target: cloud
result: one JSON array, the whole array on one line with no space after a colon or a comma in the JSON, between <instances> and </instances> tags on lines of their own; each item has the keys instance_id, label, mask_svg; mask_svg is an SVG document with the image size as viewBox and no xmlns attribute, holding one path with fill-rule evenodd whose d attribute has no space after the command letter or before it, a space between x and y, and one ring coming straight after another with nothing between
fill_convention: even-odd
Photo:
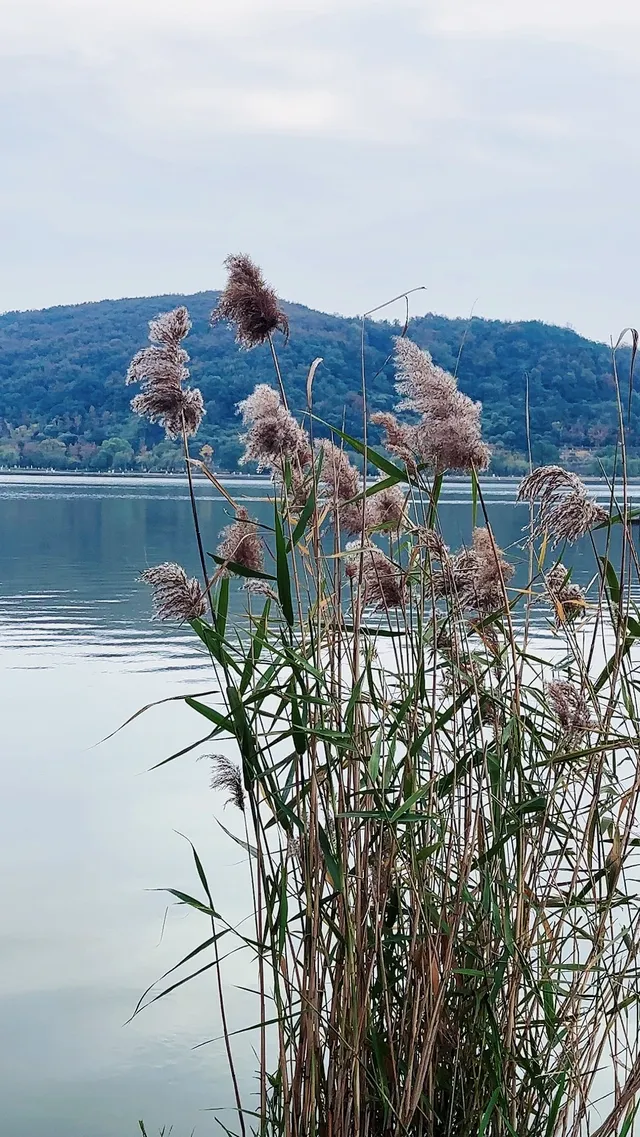
<instances>
[{"instance_id":1,"label":"cloud","mask_svg":"<svg viewBox=\"0 0 640 1137\"><path fill-rule=\"evenodd\" d=\"M603 335L632 320L639 296L631 250L638 229L633 191L640 165L632 143L640 82L629 47L640 22L640 9L625 0L538 0L536 6L517 0L186 0L4 0L0 64L0 132L5 172L0 187L0 240L12 266L0 295L0 306L17 307L102 296L216 286L224 253L240 247L257 255L286 296L333 310L360 311L409 285L426 282L429 306L454 313L467 312L478 296L477 312L500 316L543 316Z\"/></svg>"},{"instance_id":2,"label":"cloud","mask_svg":"<svg viewBox=\"0 0 640 1137\"><path fill-rule=\"evenodd\" d=\"M535 5L524 0L451 0L433 0L425 6L426 20L434 30L468 36L481 37L538 35L575 42L602 42L600 38L603 32L608 36L617 32L640 27L640 14L636 0L610 0L604 5L601 0L536 0Z\"/></svg>"}]
</instances>

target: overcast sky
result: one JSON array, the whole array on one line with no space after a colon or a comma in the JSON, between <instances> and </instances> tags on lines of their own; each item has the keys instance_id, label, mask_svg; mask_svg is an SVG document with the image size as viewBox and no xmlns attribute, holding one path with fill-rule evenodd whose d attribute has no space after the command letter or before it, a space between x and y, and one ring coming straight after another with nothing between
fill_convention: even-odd
<instances>
[{"instance_id":1,"label":"overcast sky","mask_svg":"<svg viewBox=\"0 0 640 1137\"><path fill-rule=\"evenodd\" d=\"M358 314L406 288L424 284L413 310L509 318L540 318L603 339L640 320L640 291L637 248L640 229L640 149L638 145L640 4L634 0L0 0L0 242L0 309L38 307L85 300L221 287L226 252L252 253L283 297L329 311Z\"/></svg>"}]
</instances>

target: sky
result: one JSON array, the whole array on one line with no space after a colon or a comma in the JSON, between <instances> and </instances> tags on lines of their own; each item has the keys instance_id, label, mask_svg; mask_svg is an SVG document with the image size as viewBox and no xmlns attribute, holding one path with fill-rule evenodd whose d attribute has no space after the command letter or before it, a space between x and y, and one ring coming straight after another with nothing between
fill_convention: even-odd
<instances>
[{"instance_id":1,"label":"sky","mask_svg":"<svg viewBox=\"0 0 640 1137\"><path fill-rule=\"evenodd\" d=\"M224 284L223 258L232 251L252 254L282 297L333 313L361 314L408 288L426 287L412 297L412 311L511 319L542 319L602 340L639 321L640 149L638 142L640 4L633 0L333 0L0 0L0 311L102 299L218 288Z\"/></svg>"}]
</instances>

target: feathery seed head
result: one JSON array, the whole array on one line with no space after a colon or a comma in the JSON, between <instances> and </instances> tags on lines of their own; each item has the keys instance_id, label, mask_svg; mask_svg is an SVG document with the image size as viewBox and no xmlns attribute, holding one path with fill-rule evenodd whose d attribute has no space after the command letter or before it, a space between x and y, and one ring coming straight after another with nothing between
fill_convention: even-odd
<instances>
[{"instance_id":1,"label":"feathery seed head","mask_svg":"<svg viewBox=\"0 0 640 1137\"><path fill-rule=\"evenodd\" d=\"M264 558L262 542L257 529L257 523L249 518L249 514L243 506L236 510L236 520L225 528L221 534L221 541L217 550L217 556L227 563L232 562L245 568L257 571L263 571L264 565Z\"/></svg>"},{"instance_id":2,"label":"feathery seed head","mask_svg":"<svg viewBox=\"0 0 640 1137\"><path fill-rule=\"evenodd\" d=\"M401 568L393 562L372 542L363 543L355 541L347 544L346 549L349 553L346 562L346 574L353 582L359 578L360 570L360 557L362 557L362 580L365 603L379 609L389 609L404 606L406 599L406 578Z\"/></svg>"},{"instance_id":3,"label":"feathery seed head","mask_svg":"<svg viewBox=\"0 0 640 1137\"><path fill-rule=\"evenodd\" d=\"M320 478L321 487L327 495L336 514L342 531L353 535L361 532L363 525L363 501L353 501L361 492L362 486L359 472L353 465L345 451L328 439L323 439L317 443L318 452L322 455L322 464ZM365 526L367 516L368 502L364 506Z\"/></svg>"},{"instance_id":4,"label":"feathery seed head","mask_svg":"<svg viewBox=\"0 0 640 1137\"><path fill-rule=\"evenodd\" d=\"M367 499L367 515L366 520L367 528L372 528L384 525L399 529L406 524L405 503L405 494L399 484L380 491Z\"/></svg>"},{"instance_id":5,"label":"feathery seed head","mask_svg":"<svg viewBox=\"0 0 640 1137\"><path fill-rule=\"evenodd\" d=\"M555 680L547 685L547 693L550 705L564 731L573 737L579 737L583 735L590 729L592 722L589 706L581 690L572 683L564 680Z\"/></svg>"},{"instance_id":6,"label":"feathery seed head","mask_svg":"<svg viewBox=\"0 0 640 1137\"><path fill-rule=\"evenodd\" d=\"M243 587L243 590L253 595L253 594L267 598L276 602L280 602L278 595L272 587L268 585L267 581L256 578L250 578Z\"/></svg>"},{"instance_id":7,"label":"feathery seed head","mask_svg":"<svg viewBox=\"0 0 640 1137\"><path fill-rule=\"evenodd\" d=\"M421 416L420 423L405 435L407 449L410 444L421 461L438 472L449 470L469 471L486 469L490 460L490 451L481 439L480 422L481 403L476 403L458 390L455 378L434 363L430 354L405 337L396 337L395 344L397 390L403 397L397 409L411 411ZM398 452L404 444L397 441L398 424L385 417L385 421L377 418L378 423L386 427L388 437Z\"/></svg>"},{"instance_id":8,"label":"feathery seed head","mask_svg":"<svg viewBox=\"0 0 640 1137\"><path fill-rule=\"evenodd\" d=\"M482 617L500 609L504 604L504 590L514 571L512 566L504 558L501 550L495 545L491 534L487 528L475 528L471 548L461 550L452 557L443 560L443 570L431 574L435 595L448 598L462 610L476 610Z\"/></svg>"},{"instance_id":9,"label":"feathery seed head","mask_svg":"<svg viewBox=\"0 0 640 1137\"><path fill-rule=\"evenodd\" d=\"M274 331L279 329L287 340L289 333L288 319L280 307L276 293L265 281L259 268L246 254L229 255L224 262L228 272L227 283L211 316L212 325L223 320L236 327L236 342L247 350L265 342Z\"/></svg>"},{"instance_id":10,"label":"feathery seed head","mask_svg":"<svg viewBox=\"0 0 640 1137\"><path fill-rule=\"evenodd\" d=\"M440 534L434 529L426 527L419 527L416 534L416 540L418 545L427 549L433 560L443 562L449 557L449 548L444 542Z\"/></svg>"},{"instance_id":11,"label":"feathery seed head","mask_svg":"<svg viewBox=\"0 0 640 1137\"><path fill-rule=\"evenodd\" d=\"M196 578L188 578L183 568L176 563L166 562L142 572L140 579L152 587L157 618L161 620L177 619L182 622L189 622L202 616L206 608L205 597Z\"/></svg>"},{"instance_id":12,"label":"feathery seed head","mask_svg":"<svg viewBox=\"0 0 640 1137\"><path fill-rule=\"evenodd\" d=\"M425 418L418 426L416 431L419 452L424 462L438 472L449 470L468 472L473 468L477 471L487 470L490 460L490 451L480 436L480 404L474 403L465 396L461 396L466 402L446 417L429 420Z\"/></svg>"},{"instance_id":13,"label":"feathery seed head","mask_svg":"<svg viewBox=\"0 0 640 1137\"><path fill-rule=\"evenodd\" d=\"M383 428L384 432L383 444L389 453L404 462L409 473L415 473L417 469L417 457L420 447L417 435L417 427L399 422L395 415L389 412L376 412L371 417L371 422Z\"/></svg>"},{"instance_id":14,"label":"feathery seed head","mask_svg":"<svg viewBox=\"0 0 640 1137\"><path fill-rule=\"evenodd\" d=\"M177 348L181 340L185 338L191 329L192 325L187 308L182 305L172 311L160 315L149 322L149 338L151 342Z\"/></svg>"},{"instance_id":15,"label":"feathery seed head","mask_svg":"<svg viewBox=\"0 0 640 1137\"><path fill-rule=\"evenodd\" d=\"M538 514L532 528L533 537L548 533L553 539L554 546L565 540L572 543L582 537L594 526L607 520L607 511L589 496L585 485L577 475L554 464L538 468L524 478L519 488L517 501L539 502Z\"/></svg>"},{"instance_id":16,"label":"feathery seed head","mask_svg":"<svg viewBox=\"0 0 640 1137\"><path fill-rule=\"evenodd\" d=\"M196 388L187 388L183 386L189 376L188 366L189 356L179 344L191 327L187 309L180 307L151 321L149 335L152 345L136 353L129 367L126 378L127 383L141 383L141 392L131 402L132 411L154 422L163 422L168 437L177 438L184 428L187 435L195 435L205 412L201 391Z\"/></svg>"},{"instance_id":17,"label":"feathery seed head","mask_svg":"<svg viewBox=\"0 0 640 1137\"><path fill-rule=\"evenodd\" d=\"M243 423L248 429L244 437L245 451L240 463L255 461L260 469L270 469L282 478L287 460L294 470L305 471L312 464L312 452L307 433L282 404L280 396L274 389L265 384L258 384L250 396L238 403L237 408L242 417Z\"/></svg>"},{"instance_id":18,"label":"feathery seed head","mask_svg":"<svg viewBox=\"0 0 640 1137\"><path fill-rule=\"evenodd\" d=\"M236 806L240 811L244 812L245 806L245 794L241 769L233 761L222 755L213 755L212 760L212 775L210 784L212 789L224 789L229 795L224 805L231 803Z\"/></svg>"},{"instance_id":19,"label":"feathery seed head","mask_svg":"<svg viewBox=\"0 0 640 1137\"><path fill-rule=\"evenodd\" d=\"M558 563L545 575L545 586L546 596L554 609L557 626L573 622L584 615L586 611L586 597L584 591L578 585L571 583L568 571L562 563Z\"/></svg>"}]
</instances>

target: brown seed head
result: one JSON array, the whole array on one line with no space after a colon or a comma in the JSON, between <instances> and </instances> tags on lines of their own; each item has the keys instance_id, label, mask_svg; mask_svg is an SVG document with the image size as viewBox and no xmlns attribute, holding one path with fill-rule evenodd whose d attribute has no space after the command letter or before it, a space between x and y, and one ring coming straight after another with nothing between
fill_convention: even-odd
<instances>
[{"instance_id":1,"label":"brown seed head","mask_svg":"<svg viewBox=\"0 0 640 1137\"><path fill-rule=\"evenodd\" d=\"M240 811L244 812L245 806L245 794L241 769L233 761L222 755L213 755L212 760L212 775L210 784L212 789L224 789L229 795L224 805L231 803L235 805Z\"/></svg>"},{"instance_id":2,"label":"brown seed head","mask_svg":"<svg viewBox=\"0 0 640 1137\"><path fill-rule=\"evenodd\" d=\"M404 606L406 599L406 579L401 568L393 562L375 545L369 542L365 544L356 541L348 543L346 547L350 554L347 559L346 568L347 576L354 581L359 578L360 566L360 559L362 555L362 579L365 603L379 609L389 609Z\"/></svg>"},{"instance_id":3,"label":"brown seed head","mask_svg":"<svg viewBox=\"0 0 640 1137\"><path fill-rule=\"evenodd\" d=\"M196 578L188 578L183 568L176 563L166 562L142 572L140 579L152 587L157 618L161 620L177 619L182 622L189 622L202 616L206 608L205 597Z\"/></svg>"},{"instance_id":4,"label":"brown seed head","mask_svg":"<svg viewBox=\"0 0 640 1137\"><path fill-rule=\"evenodd\" d=\"M326 438L317 443L318 452L322 454L322 463L320 477L320 484L336 515L341 529L344 533L353 535L361 532L363 525L363 501L352 501L362 492L362 486L359 472L353 465L345 451ZM365 501L364 508L365 526L369 512L369 503Z\"/></svg>"},{"instance_id":5,"label":"brown seed head","mask_svg":"<svg viewBox=\"0 0 640 1137\"><path fill-rule=\"evenodd\" d=\"M589 730L592 724L590 709L582 691L569 681L561 680L555 680L547 685L547 693L550 705L564 731L573 737L581 736Z\"/></svg>"},{"instance_id":6,"label":"brown seed head","mask_svg":"<svg viewBox=\"0 0 640 1137\"><path fill-rule=\"evenodd\" d=\"M517 501L539 502L539 510L532 529L534 537L547 532L553 539L554 546L565 540L572 543L582 537L595 525L605 522L608 515L604 508L589 497L585 485L577 475L555 464L538 468L524 478L519 488Z\"/></svg>"},{"instance_id":7,"label":"brown seed head","mask_svg":"<svg viewBox=\"0 0 640 1137\"><path fill-rule=\"evenodd\" d=\"M438 532L431 528L423 527L419 527L416 533L416 541L419 546L426 548L430 555L432 560L443 562L449 557L449 549L444 542L442 537Z\"/></svg>"},{"instance_id":8,"label":"brown seed head","mask_svg":"<svg viewBox=\"0 0 640 1137\"><path fill-rule=\"evenodd\" d=\"M264 558L262 541L258 533L256 522L250 519L247 511L243 506L236 510L236 520L222 531L220 543L217 550L217 556L227 563L232 562L248 569L261 572L264 568Z\"/></svg>"},{"instance_id":9,"label":"brown seed head","mask_svg":"<svg viewBox=\"0 0 640 1137\"><path fill-rule=\"evenodd\" d=\"M577 585L571 583L567 568L561 562L553 567L545 577L545 588L546 596L554 609L557 626L571 623L583 616L586 611L586 597L584 591Z\"/></svg>"},{"instance_id":10,"label":"brown seed head","mask_svg":"<svg viewBox=\"0 0 640 1137\"><path fill-rule=\"evenodd\" d=\"M403 337L397 337L395 343L397 390L403 397L397 409L411 411L422 416L411 441L421 461L438 472L443 472L449 469L462 471L483 470L489 465L490 451L481 439L480 424L481 403L476 403L458 390L455 378L434 363L429 353L420 349L415 343Z\"/></svg>"},{"instance_id":11,"label":"brown seed head","mask_svg":"<svg viewBox=\"0 0 640 1137\"><path fill-rule=\"evenodd\" d=\"M224 262L228 272L227 283L211 316L211 324L224 321L234 326L236 330L236 340L244 349L250 349L265 342L275 330L280 330L287 340L289 333L288 319L280 307L276 293L265 281L259 268L246 254L229 255Z\"/></svg>"},{"instance_id":12,"label":"brown seed head","mask_svg":"<svg viewBox=\"0 0 640 1137\"><path fill-rule=\"evenodd\" d=\"M371 422L383 428L384 434L383 444L390 454L400 459L406 466L409 473L414 474L417 469L417 458L420 448L417 432L418 427L399 422L395 415L389 412L376 412L371 417Z\"/></svg>"},{"instance_id":13,"label":"brown seed head","mask_svg":"<svg viewBox=\"0 0 640 1137\"><path fill-rule=\"evenodd\" d=\"M436 596L446 597L462 610L475 610L483 617L504 607L505 586L513 574L513 568L504 558L501 550L496 546L488 529L478 528L473 531L472 547L461 551L444 561L442 570L431 575Z\"/></svg>"},{"instance_id":14,"label":"brown seed head","mask_svg":"<svg viewBox=\"0 0 640 1137\"><path fill-rule=\"evenodd\" d=\"M237 409L242 414L243 423L248 429L244 437L245 451L240 463L255 461L259 469L268 469L282 477L287 460L294 471L305 472L312 464L312 452L307 433L282 404L279 394L267 384L258 384L250 396L238 404Z\"/></svg>"},{"instance_id":15,"label":"brown seed head","mask_svg":"<svg viewBox=\"0 0 640 1137\"><path fill-rule=\"evenodd\" d=\"M140 383L142 390L131 402L132 411L154 422L161 422L164 426L168 437L175 438L181 434L184 426L187 435L195 435L205 411L202 395L198 389L183 387L189 376L188 366L189 358L187 352L179 345L191 327L187 309L180 307L151 321L149 335L152 345L140 351L134 356L127 373L126 383Z\"/></svg>"},{"instance_id":16,"label":"brown seed head","mask_svg":"<svg viewBox=\"0 0 640 1137\"><path fill-rule=\"evenodd\" d=\"M384 525L398 530L406 525L405 500L405 494L398 484L380 491L370 496L367 500L367 528L372 528Z\"/></svg>"}]
</instances>

